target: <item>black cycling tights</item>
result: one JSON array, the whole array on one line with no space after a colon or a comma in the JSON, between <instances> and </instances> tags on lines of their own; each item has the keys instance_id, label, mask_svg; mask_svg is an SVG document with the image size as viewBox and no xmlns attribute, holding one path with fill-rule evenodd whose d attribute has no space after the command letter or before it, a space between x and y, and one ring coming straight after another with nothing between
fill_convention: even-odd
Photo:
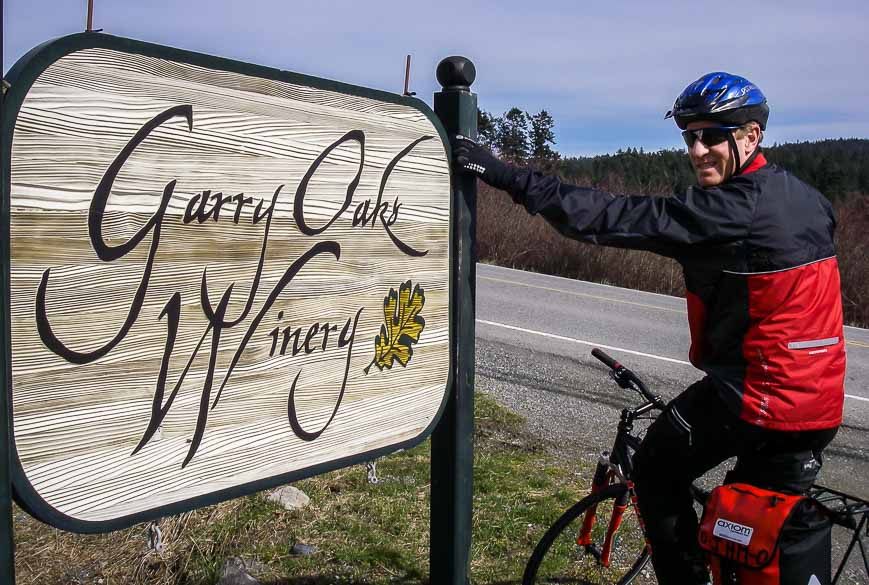
<instances>
[{"instance_id":1,"label":"black cycling tights","mask_svg":"<svg viewBox=\"0 0 869 585\"><path fill-rule=\"evenodd\" d=\"M682 585L708 582L709 578L697 540L698 521L693 505L689 487L694 480L730 457L737 457L737 465L727 476L726 482L741 481L774 490L799 493L811 486L820 468L822 451L835 435L838 429L795 432L767 430L742 421L730 411L707 378L692 385L670 403L665 411L650 427L634 458L634 479L639 505L652 551L652 560L660 585Z\"/></svg>"}]
</instances>

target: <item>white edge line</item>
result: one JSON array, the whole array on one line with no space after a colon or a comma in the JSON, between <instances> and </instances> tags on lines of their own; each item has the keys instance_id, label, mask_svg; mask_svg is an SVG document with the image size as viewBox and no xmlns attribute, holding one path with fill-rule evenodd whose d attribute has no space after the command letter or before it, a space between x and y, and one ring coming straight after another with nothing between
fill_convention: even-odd
<instances>
[{"instance_id":1,"label":"white edge line","mask_svg":"<svg viewBox=\"0 0 869 585\"><path fill-rule=\"evenodd\" d=\"M630 354L693 367L691 363L685 361L627 349L618 347L601 344L554 334L536 331L480 319L476 319L476 323L502 328L569 342ZM851 399L865 402L869 402L869 398L845 394L844 396Z\"/></svg>"},{"instance_id":2,"label":"white edge line","mask_svg":"<svg viewBox=\"0 0 869 585\"><path fill-rule=\"evenodd\" d=\"M530 330L514 326L477 319L477 323L508 329L541 336L559 340L566 341L599 348L646 357L683 365L691 366L691 363L685 361L626 349L567 337L548 333Z\"/></svg>"}]
</instances>

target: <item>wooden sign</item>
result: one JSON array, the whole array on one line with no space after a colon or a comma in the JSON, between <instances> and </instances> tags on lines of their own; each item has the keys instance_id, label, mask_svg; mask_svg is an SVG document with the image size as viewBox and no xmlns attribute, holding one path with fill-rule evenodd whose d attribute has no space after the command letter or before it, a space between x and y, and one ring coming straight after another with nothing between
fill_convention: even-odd
<instances>
[{"instance_id":1,"label":"wooden sign","mask_svg":"<svg viewBox=\"0 0 869 585\"><path fill-rule=\"evenodd\" d=\"M4 114L3 249L5 364L13 434L13 483L18 501L36 516L68 531L104 531L211 503L375 457L420 442L433 427L444 402L451 369L450 278L452 262L450 174L443 130L431 111L419 100L98 34L81 33L36 48L12 69Z\"/></svg>"}]
</instances>

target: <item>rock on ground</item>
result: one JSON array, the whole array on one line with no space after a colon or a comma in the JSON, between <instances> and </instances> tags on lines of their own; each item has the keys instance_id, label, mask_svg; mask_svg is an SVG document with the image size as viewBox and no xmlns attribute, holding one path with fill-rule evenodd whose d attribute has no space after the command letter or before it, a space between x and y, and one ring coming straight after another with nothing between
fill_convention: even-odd
<instances>
[{"instance_id":1,"label":"rock on ground","mask_svg":"<svg viewBox=\"0 0 869 585\"><path fill-rule=\"evenodd\" d=\"M317 547L313 545L309 545L301 543L295 543L291 548L290 553L294 555L303 556L309 556L314 554L318 551Z\"/></svg>"},{"instance_id":2,"label":"rock on ground","mask_svg":"<svg viewBox=\"0 0 869 585\"><path fill-rule=\"evenodd\" d=\"M288 510L297 510L306 507L310 502L310 498L302 491L292 486L284 486L269 493L267 498L271 501L279 503Z\"/></svg>"},{"instance_id":3,"label":"rock on ground","mask_svg":"<svg viewBox=\"0 0 869 585\"><path fill-rule=\"evenodd\" d=\"M248 570L244 560L238 557L231 557L226 559L222 568L220 579L218 580L217 585L260 585L259 581L248 573Z\"/></svg>"}]
</instances>

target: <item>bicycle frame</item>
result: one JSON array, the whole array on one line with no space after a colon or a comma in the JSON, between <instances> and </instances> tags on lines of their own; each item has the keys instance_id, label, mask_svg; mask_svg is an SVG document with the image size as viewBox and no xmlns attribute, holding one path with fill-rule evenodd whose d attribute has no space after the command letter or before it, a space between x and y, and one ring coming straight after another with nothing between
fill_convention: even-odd
<instances>
[{"instance_id":1,"label":"bicycle frame","mask_svg":"<svg viewBox=\"0 0 869 585\"><path fill-rule=\"evenodd\" d=\"M631 453L639 447L641 440L632 434L634 421L654 409L660 409L661 403L660 398L654 397L635 409L623 409L621 415L616 437L611 451L602 453L596 468L592 484L592 494L596 493L608 486L616 478L626 485L627 491L615 501L606 531L603 547L599 550L592 542L591 533L596 521L597 505L591 506L584 516L582 526L576 544L583 547L587 553L592 554L601 565L609 567L613 540L620 526L629 501L637 513L637 517L644 532L642 517L639 512L636 495L631 478L633 469Z\"/></svg>"}]
</instances>

